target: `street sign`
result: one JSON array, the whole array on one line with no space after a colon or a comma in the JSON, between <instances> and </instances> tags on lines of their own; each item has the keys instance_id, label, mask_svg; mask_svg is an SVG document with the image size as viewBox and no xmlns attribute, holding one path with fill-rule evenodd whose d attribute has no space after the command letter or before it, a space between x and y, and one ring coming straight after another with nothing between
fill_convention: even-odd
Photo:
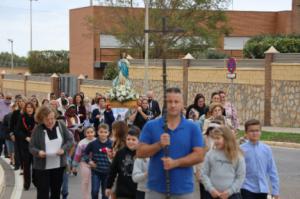
<instances>
[{"instance_id":1,"label":"street sign","mask_svg":"<svg viewBox=\"0 0 300 199\"><path fill-rule=\"evenodd\" d=\"M229 73L233 74L235 72L236 68L236 62L235 58L229 58L227 61L227 68Z\"/></svg>"},{"instance_id":2,"label":"street sign","mask_svg":"<svg viewBox=\"0 0 300 199\"><path fill-rule=\"evenodd\" d=\"M236 79L236 73L227 73L227 79L232 79L230 80Z\"/></svg>"}]
</instances>

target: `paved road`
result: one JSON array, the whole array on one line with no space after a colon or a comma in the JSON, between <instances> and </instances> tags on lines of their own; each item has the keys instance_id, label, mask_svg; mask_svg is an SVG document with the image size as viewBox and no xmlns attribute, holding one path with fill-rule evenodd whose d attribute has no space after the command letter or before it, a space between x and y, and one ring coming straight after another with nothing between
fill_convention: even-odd
<instances>
[{"instance_id":1,"label":"paved road","mask_svg":"<svg viewBox=\"0 0 300 199\"><path fill-rule=\"evenodd\" d=\"M300 149L273 148L273 151L279 172L280 176L281 184L281 199L293 199L300 198L300 187L299 189L300 181ZM81 198L80 185L80 178L78 175L77 177L71 176L70 179L69 190L70 188L70 199L77 199ZM22 199L31 199L35 198L35 191L33 188L28 191L22 193ZM199 197L194 198L200 198Z\"/></svg>"}]
</instances>

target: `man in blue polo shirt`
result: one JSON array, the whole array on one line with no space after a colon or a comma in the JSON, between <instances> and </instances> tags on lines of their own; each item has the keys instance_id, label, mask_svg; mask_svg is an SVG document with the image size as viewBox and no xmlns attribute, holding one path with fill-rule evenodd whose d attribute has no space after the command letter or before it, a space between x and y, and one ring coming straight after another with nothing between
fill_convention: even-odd
<instances>
[{"instance_id":1,"label":"man in blue polo shirt","mask_svg":"<svg viewBox=\"0 0 300 199\"><path fill-rule=\"evenodd\" d=\"M194 184L193 175L193 170L192 166L203 161L204 155L204 146L202 134L198 125L182 117L183 103L183 98L180 89L176 88L169 88L167 91L167 114L168 132L164 134L164 119L162 118L148 122L144 127L140 139L140 143L137 152L137 156L141 158L150 157L148 176L148 188L150 191L146 193L146 199L164 199L166 192L166 183L165 170L169 170L170 180L170 191L172 199L193 199ZM169 146L169 157L164 157L162 148Z\"/></svg>"}]
</instances>

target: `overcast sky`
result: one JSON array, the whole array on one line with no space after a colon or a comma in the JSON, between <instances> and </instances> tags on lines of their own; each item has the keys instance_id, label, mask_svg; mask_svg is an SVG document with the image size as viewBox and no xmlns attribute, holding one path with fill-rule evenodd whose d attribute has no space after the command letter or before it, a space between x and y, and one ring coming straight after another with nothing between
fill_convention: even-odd
<instances>
[{"instance_id":1,"label":"overcast sky","mask_svg":"<svg viewBox=\"0 0 300 199\"><path fill-rule=\"evenodd\" d=\"M69 50L69 9L89 6L89 0L40 0L32 2L33 8L33 50L43 50L47 49L62 50L60 49ZM0 0L0 52L10 51L10 45L7 39L9 38L14 40L14 52L19 55L26 56L30 47L29 38L30 30L29 26L30 22L29 14L30 2L29 0ZM287 10L291 10L291 4L292 0L233 0L233 4L227 9L242 10L271 11Z\"/></svg>"}]
</instances>

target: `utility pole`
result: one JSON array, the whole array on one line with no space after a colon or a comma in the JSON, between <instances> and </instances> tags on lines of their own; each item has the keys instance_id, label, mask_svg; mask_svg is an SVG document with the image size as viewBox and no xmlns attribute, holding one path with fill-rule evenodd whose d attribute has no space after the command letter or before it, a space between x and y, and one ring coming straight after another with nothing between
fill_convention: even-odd
<instances>
[{"instance_id":1,"label":"utility pole","mask_svg":"<svg viewBox=\"0 0 300 199\"><path fill-rule=\"evenodd\" d=\"M32 1L39 1L37 0L29 0L30 2L30 53L32 50Z\"/></svg>"},{"instance_id":2,"label":"utility pole","mask_svg":"<svg viewBox=\"0 0 300 199\"><path fill-rule=\"evenodd\" d=\"M13 40L12 39L8 39L9 43L10 41L11 47L11 68L12 74L14 69L14 64L13 51Z\"/></svg>"},{"instance_id":3,"label":"utility pole","mask_svg":"<svg viewBox=\"0 0 300 199\"><path fill-rule=\"evenodd\" d=\"M149 33L145 31L145 59L144 78L144 95L149 89L148 81L148 77L149 59ZM149 30L149 0L145 0L145 30Z\"/></svg>"}]
</instances>

